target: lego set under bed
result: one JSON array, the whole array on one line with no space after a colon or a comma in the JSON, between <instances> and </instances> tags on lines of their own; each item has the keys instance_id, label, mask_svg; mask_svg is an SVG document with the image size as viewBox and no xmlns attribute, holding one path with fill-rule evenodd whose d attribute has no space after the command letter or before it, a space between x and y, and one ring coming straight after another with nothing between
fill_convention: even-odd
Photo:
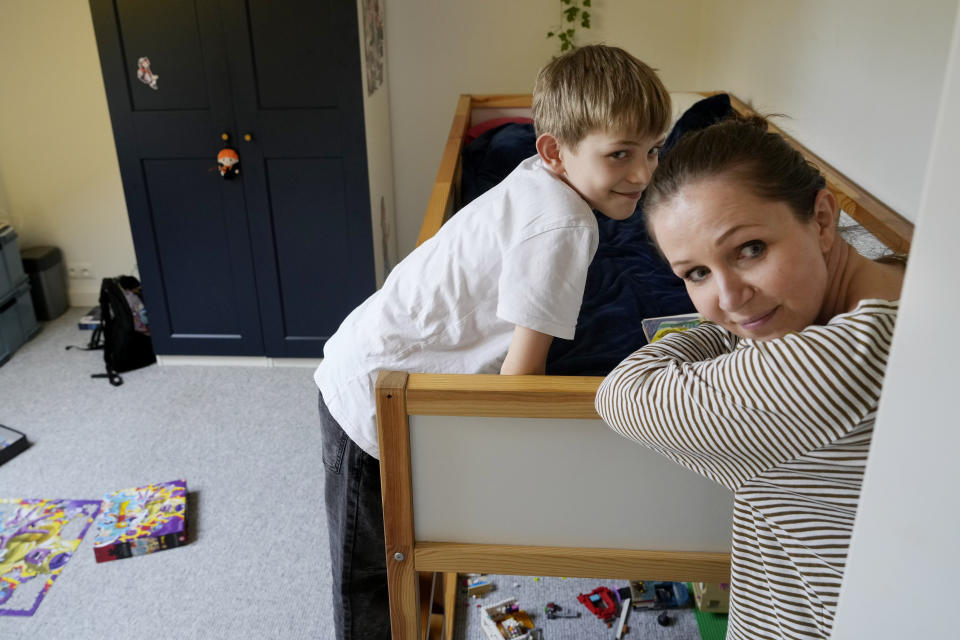
<instances>
[{"instance_id":1,"label":"lego set under bed","mask_svg":"<svg viewBox=\"0 0 960 640\"><path fill-rule=\"evenodd\" d=\"M646 341L640 332L640 318L692 311L679 282L646 254L642 226L632 219L615 227L601 221L599 254L591 266L575 341L558 341L550 353L546 376L459 375L382 372L376 388L391 616L394 640L452 637L458 573L727 582L729 577L732 495L726 490L640 446L629 445L597 417L593 398L605 372ZM530 149L532 132L514 128L530 115L531 95L461 95L418 239L423 243L471 197L506 174ZM788 140L823 171L843 210L870 241L898 253L908 254L914 226L787 135ZM702 126L731 108L747 114L751 110L733 95L711 93L674 93L675 130ZM606 260L623 279L603 270ZM603 299L608 291L617 291L618 300Z\"/></svg>"}]
</instances>

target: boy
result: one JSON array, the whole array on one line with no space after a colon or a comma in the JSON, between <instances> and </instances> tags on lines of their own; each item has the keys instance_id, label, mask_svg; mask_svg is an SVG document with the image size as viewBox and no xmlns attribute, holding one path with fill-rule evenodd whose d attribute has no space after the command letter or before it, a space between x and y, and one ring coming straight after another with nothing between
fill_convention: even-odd
<instances>
[{"instance_id":1,"label":"boy","mask_svg":"<svg viewBox=\"0 0 960 640\"><path fill-rule=\"evenodd\" d=\"M453 216L434 237L421 245L392 270L383 287L353 311L325 346L323 361L316 371L326 472L325 493L333 571L335 628L338 640L389 638L389 622L374 390L378 370L391 369L421 372L543 374L552 338L573 339L589 265L597 248L598 229L592 208L617 221L630 217L657 164L658 152L671 118L670 97L652 69L621 49L597 45L579 48L552 61L539 72L532 97L537 155L525 160L508 177Z\"/></svg>"}]
</instances>

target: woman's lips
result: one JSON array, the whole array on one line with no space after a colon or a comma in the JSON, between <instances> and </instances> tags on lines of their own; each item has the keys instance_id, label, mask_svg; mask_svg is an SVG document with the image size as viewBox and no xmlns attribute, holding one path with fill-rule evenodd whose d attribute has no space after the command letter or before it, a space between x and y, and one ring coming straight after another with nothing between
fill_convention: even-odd
<instances>
[{"instance_id":1,"label":"woman's lips","mask_svg":"<svg viewBox=\"0 0 960 640\"><path fill-rule=\"evenodd\" d=\"M779 306L766 313L741 323L740 324L742 328L753 331L767 322L772 318L779 308Z\"/></svg>"}]
</instances>

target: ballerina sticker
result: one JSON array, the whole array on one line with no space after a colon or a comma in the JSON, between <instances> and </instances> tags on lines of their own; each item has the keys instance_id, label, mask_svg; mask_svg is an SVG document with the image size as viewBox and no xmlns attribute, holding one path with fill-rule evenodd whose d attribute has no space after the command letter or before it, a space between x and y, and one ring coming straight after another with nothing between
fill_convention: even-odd
<instances>
[{"instance_id":1,"label":"ballerina sticker","mask_svg":"<svg viewBox=\"0 0 960 640\"><path fill-rule=\"evenodd\" d=\"M140 81L156 91L158 88L157 83L159 76L151 71L149 58L144 56L138 59L138 65L137 76Z\"/></svg>"}]
</instances>

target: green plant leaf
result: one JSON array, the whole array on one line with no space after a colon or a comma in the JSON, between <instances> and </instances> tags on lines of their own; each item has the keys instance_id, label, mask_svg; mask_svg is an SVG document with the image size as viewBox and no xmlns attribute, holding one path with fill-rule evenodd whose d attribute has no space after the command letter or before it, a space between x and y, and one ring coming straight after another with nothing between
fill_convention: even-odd
<instances>
[{"instance_id":1,"label":"green plant leaf","mask_svg":"<svg viewBox=\"0 0 960 640\"><path fill-rule=\"evenodd\" d=\"M581 26L585 28L590 28L590 13L584 10L581 15Z\"/></svg>"},{"instance_id":2,"label":"green plant leaf","mask_svg":"<svg viewBox=\"0 0 960 640\"><path fill-rule=\"evenodd\" d=\"M573 28L571 28L566 31L566 35L570 38L573 38L575 31Z\"/></svg>"},{"instance_id":3,"label":"green plant leaf","mask_svg":"<svg viewBox=\"0 0 960 640\"><path fill-rule=\"evenodd\" d=\"M547 38L550 38L554 36L555 35L553 31L549 31L547 34Z\"/></svg>"},{"instance_id":4,"label":"green plant leaf","mask_svg":"<svg viewBox=\"0 0 960 640\"><path fill-rule=\"evenodd\" d=\"M573 22L577 17L581 10L575 6L564 10L565 17L567 22Z\"/></svg>"}]
</instances>

